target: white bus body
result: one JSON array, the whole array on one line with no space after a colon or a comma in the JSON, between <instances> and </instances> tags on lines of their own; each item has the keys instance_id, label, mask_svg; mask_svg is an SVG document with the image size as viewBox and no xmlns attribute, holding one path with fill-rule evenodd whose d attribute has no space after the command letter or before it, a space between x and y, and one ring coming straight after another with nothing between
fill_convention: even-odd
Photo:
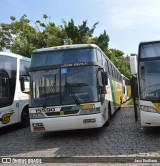
<instances>
[{"instance_id":1,"label":"white bus body","mask_svg":"<svg viewBox=\"0 0 160 166\"><path fill-rule=\"evenodd\" d=\"M31 67L29 72L31 79L31 87L29 111L30 111L30 124L32 132L59 131L62 130L85 129L90 128L98 128L103 126L111 117L111 116L122 103L122 79L121 74L118 70L108 58L100 49L100 48L93 44L87 44L79 45L69 45L40 49L33 52L31 63Z\"/></svg>"},{"instance_id":2,"label":"white bus body","mask_svg":"<svg viewBox=\"0 0 160 166\"><path fill-rule=\"evenodd\" d=\"M29 95L21 92L20 83L20 75L23 74L27 74L25 69L29 68L30 64L30 59L16 54L4 52L0 52L0 127L4 127L12 124L19 123L20 123L22 127L26 127L29 123L28 109L29 99Z\"/></svg>"},{"instance_id":3,"label":"white bus body","mask_svg":"<svg viewBox=\"0 0 160 166\"><path fill-rule=\"evenodd\" d=\"M131 87L130 80L126 77L123 75L122 76L122 80L123 94L123 103L130 99L131 97Z\"/></svg>"},{"instance_id":4,"label":"white bus body","mask_svg":"<svg viewBox=\"0 0 160 166\"><path fill-rule=\"evenodd\" d=\"M160 126L160 76L159 78L160 72L160 41L152 41L150 42L143 42L139 44L139 50L138 57L135 56L131 56L130 61L131 71L132 75L133 75L138 78L139 90L139 94L140 102L139 100L140 111L140 115L141 125L144 126Z\"/></svg>"}]
</instances>

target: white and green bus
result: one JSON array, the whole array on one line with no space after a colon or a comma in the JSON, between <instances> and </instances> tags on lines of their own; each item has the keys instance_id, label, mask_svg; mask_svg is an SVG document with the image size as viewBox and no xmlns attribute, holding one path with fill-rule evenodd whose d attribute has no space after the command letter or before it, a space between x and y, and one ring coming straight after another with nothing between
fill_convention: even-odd
<instances>
[{"instance_id":1,"label":"white and green bus","mask_svg":"<svg viewBox=\"0 0 160 166\"><path fill-rule=\"evenodd\" d=\"M19 123L21 124L21 127L25 127L29 125L29 112L28 108L29 102L29 95L25 93L21 92L20 77L22 75L26 74L27 70L30 66L30 58L27 58L16 54L4 52L0 52L0 127L4 127L12 124ZM28 84L29 86L29 81Z\"/></svg>"},{"instance_id":2,"label":"white and green bus","mask_svg":"<svg viewBox=\"0 0 160 166\"><path fill-rule=\"evenodd\" d=\"M122 74L122 80L123 94L123 102L122 100L123 103L130 99L131 97L131 85L130 81L127 77Z\"/></svg>"},{"instance_id":3,"label":"white and green bus","mask_svg":"<svg viewBox=\"0 0 160 166\"><path fill-rule=\"evenodd\" d=\"M29 71L30 77L30 101L29 106L31 131L34 132L56 131L65 130L83 129L92 128L99 128L109 121L114 112L119 108L123 98L122 78L121 74L109 59L101 50L99 47L93 44L80 44L76 45L68 45L46 48L35 50L32 55L31 62L31 66Z\"/></svg>"},{"instance_id":4,"label":"white and green bus","mask_svg":"<svg viewBox=\"0 0 160 166\"><path fill-rule=\"evenodd\" d=\"M131 71L132 75L133 75L138 78L139 90L139 97L140 115L141 125L144 126L160 126L160 76L160 41L151 41L149 42L142 42L139 44L139 48L138 57L136 56L131 56L130 59L130 63Z\"/></svg>"}]
</instances>

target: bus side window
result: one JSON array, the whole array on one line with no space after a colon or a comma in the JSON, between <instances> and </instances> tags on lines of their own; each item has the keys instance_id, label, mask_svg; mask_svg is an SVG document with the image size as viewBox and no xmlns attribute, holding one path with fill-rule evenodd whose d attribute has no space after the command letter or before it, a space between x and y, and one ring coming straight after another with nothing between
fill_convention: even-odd
<instances>
[{"instance_id":1,"label":"bus side window","mask_svg":"<svg viewBox=\"0 0 160 166\"><path fill-rule=\"evenodd\" d=\"M20 60L20 75L27 75L29 73L27 73L30 66L30 62L22 60Z\"/></svg>"},{"instance_id":2,"label":"bus side window","mask_svg":"<svg viewBox=\"0 0 160 166\"><path fill-rule=\"evenodd\" d=\"M110 70L109 61L107 61L108 72L109 76L111 74Z\"/></svg>"},{"instance_id":3,"label":"bus side window","mask_svg":"<svg viewBox=\"0 0 160 166\"><path fill-rule=\"evenodd\" d=\"M8 74L4 71L3 70L1 71L0 69L0 100L2 101L3 99L3 102L6 101L4 102L8 101L9 95L9 90L8 92L9 86L9 78Z\"/></svg>"},{"instance_id":4,"label":"bus side window","mask_svg":"<svg viewBox=\"0 0 160 166\"><path fill-rule=\"evenodd\" d=\"M116 69L116 80L118 80L117 75L118 74Z\"/></svg>"},{"instance_id":5,"label":"bus side window","mask_svg":"<svg viewBox=\"0 0 160 166\"><path fill-rule=\"evenodd\" d=\"M120 75L118 71L118 78L117 76L118 79L116 80L120 81L120 77L119 79Z\"/></svg>"},{"instance_id":6,"label":"bus side window","mask_svg":"<svg viewBox=\"0 0 160 166\"><path fill-rule=\"evenodd\" d=\"M101 52L97 49L97 61L101 63L102 65L102 56Z\"/></svg>"},{"instance_id":7,"label":"bus side window","mask_svg":"<svg viewBox=\"0 0 160 166\"><path fill-rule=\"evenodd\" d=\"M112 75L111 73L112 77L113 78L114 78L113 67L110 63L111 67L111 71Z\"/></svg>"},{"instance_id":8,"label":"bus side window","mask_svg":"<svg viewBox=\"0 0 160 166\"><path fill-rule=\"evenodd\" d=\"M112 71L110 62L108 60L108 63L109 75L112 76Z\"/></svg>"},{"instance_id":9,"label":"bus side window","mask_svg":"<svg viewBox=\"0 0 160 166\"><path fill-rule=\"evenodd\" d=\"M113 77L115 80L115 68L113 66Z\"/></svg>"},{"instance_id":10,"label":"bus side window","mask_svg":"<svg viewBox=\"0 0 160 166\"><path fill-rule=\"evenodd\" d=\"M105 63L104 67L105 65L105 70L108 74L109 71L108 70L108 61L104 60L106 61L104 61Z\"/></svg>"}]
</instances>

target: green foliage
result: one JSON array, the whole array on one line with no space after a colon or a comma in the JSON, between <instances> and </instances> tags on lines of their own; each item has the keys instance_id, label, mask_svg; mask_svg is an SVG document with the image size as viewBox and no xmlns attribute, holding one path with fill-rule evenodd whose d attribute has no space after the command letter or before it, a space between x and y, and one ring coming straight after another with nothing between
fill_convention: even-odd
<instances>
[{"instance_id":1,"label":"green foliage","mask_svg":"<svg viewBox=\"0 0 160 166\"><path fill-rule=\"evenodd\" d=\"M87 20L85 21L83 21L82 25L76 26L73 19L70 19L72 20L67 23L64 19L63 22L63 26L61 26L62 30L64 30L68 39L72 41L72 44L81 44L92 43L92 39L91 38L93 34L97 24L98 24L98 22L94 24L92 28L90 29L87 25Z\"/></svg>"},{"instance_id":2,"label":"green foliage","mask_svg":"<svg viewBox=\"0 0 160 166\"><path fill-rule=\"evenodd\" d=\"M43 14L43 18L46 19L49 17L45 14Z\"/></svg>"},{"instance_id":3,"label":"green foliage","mask_svg":"<svg viewBox=\"0 0 160 166\"><path fill-rule=\"evenodd\" d=\"M10 33L11 25L2 23L1 25L0 23L0 49L1 51L6 49L10 49L10 46L12 38L12 34Z\"/></svg>"},{"instance_id":4,"label":"green foliage","mask_svg":"<svg viewBox=\"0 0 160 166\"><path fill-rule=\"evenodd\" d=\"M107 55L108 51L108 47L109 41L109 37L106 32L105 29L103 34L99 34L101 35L98 37L93 38L93 43L97 44Z\"/></svg>"},{"instance_id":5,"label":"green foliage","mask_svg":"<svg viewBox=\"0 0 160 166\"><path fill-rule=\"evenodd\" d=\"M120 50L116 49L108 49L109 37L105 29L102 34L98 35L100 36L93 37L94 30L95 30L98 23L97 21L91 28L87 25L87 20L83 21L81 25L75 25L73 18L67 23L64 19L61 26L56 26L54 22L50 22L50 18L45 14L43 14L44 22L40 21L41 20L33 21L27 18L27 15L24 15L18 20L13 16L10 17L12 23L8 24L0 23L0 50L6 50L8 49L15 53L30 57L33 51L38 48L51 47L59 45L63 45L66 40L68 44L84 44L88 43L89 44L93 43L98 45L111 60L115 65L125 76L130 77L129 62L129 57L123 57L124 53Z\"/></svg>"},{"instance_id":6,"label":"green foliage","mask_svg":"<svg viewBox=\"0 0 160 166\"><path fill-rule=\"evenodd\" d=\"M130 78L131 74L130 71L129 56L124 57L124 53L122 51L115 49L110 49L110 58L115 65L119 70L119 71L127 77Z\"/></svg>"},{"instance_id":7,"label":"green foliage","mask_svg":"<svg viewBox=\"0 0 160 166\"><path fill-rule=\"evenodd\" d=\"M119 58L123 58L122 57L124 54L125 53L120 50L116 49L111 49L109 50L113 52L115 57Z\"/></svg>"}]
</instances>

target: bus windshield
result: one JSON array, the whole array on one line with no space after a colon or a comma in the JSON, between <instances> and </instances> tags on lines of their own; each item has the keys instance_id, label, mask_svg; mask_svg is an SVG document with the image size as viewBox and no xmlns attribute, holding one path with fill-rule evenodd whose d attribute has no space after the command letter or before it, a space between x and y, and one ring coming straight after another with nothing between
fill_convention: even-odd
<instances>
[{"instance_id":1,"label":"bus windshield","mask_svg":"<svg viewBox=\"0 0 160 166\"><path fill-rule=\"evenodd\" d=\"M149 100L154 101L160 100L160 76L159 78L160 72L160 60L149 60L151 61L138 62L140 63L139 67L139 71L140 89L140 95L141 99L145 100Z\"/></svg>"},{"instance_id":2,"label":"bus windshield","mask_svg":"<svg viewBox=\"0 0 160 166\"><path fill-rule=\"evenodd\" d=\"M153 58L160 57L160 43L158 42L154 43L145 43L144 45L144 43L140 45L140 58Z\"/></svg>"},{"instance_id":3,"label":"bus windshield","mask_svg":"<svg viewBox=\"0 0 160 166\"><path fill-rule=\"evenodd\" d=\"M96 61L96 54L94 53L95 49L91 48L77 49L59 50L54 50L50 51L42 52L33 53L31 63L31 67L43 66L50 65L55 65L71 63L84 62L92 62Z\"/></svg>"},{"instance_id":4,"label":"bus windshield","mask_svg":"<svg viewBox=\"0 0 160 166\"><path fill-rule=\"evenodd\" d=\"M11 105L12 104L15 92L16 80L16 67L17 63L16 58L11 57L7 56L0 55L0 108Z\"/></svg>"},{"instance_id":5,"label":"bus windshield","mask_svg":"<svg viewBox=\"0 0 160 166\"><path fill-rule=\"evenodd\" d=\"M83 67L74 67L57 69L34 72L30 72L32 78L31 83L31 90L33 91L30 102L30 106L33 107L41 107L61 105L75 104L80 103L79 104L83 103L94 102L98 101L98 92L94 89L97 89L97 75L98 67L94 66L87 66ZM77 103L76 102L74 99L76 99Z\"/></svg>"}]
</instances>

